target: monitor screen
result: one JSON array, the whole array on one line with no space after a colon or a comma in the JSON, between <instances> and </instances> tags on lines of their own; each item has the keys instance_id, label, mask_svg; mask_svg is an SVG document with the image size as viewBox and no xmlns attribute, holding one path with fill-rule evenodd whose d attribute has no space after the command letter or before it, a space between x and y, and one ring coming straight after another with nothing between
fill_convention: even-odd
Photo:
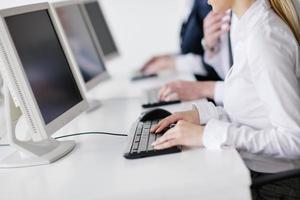
<instances>
[{"instance_id":1,"label":"monitor screen","mask_svg":"<svg viewBox=\"0 0 300 200\"><path fill-rule=\"evenodd\" d=\"M6 17L5 20L26 75L43 118L46 124L48 124L68 110L83 100L83 98L77 85L57 34L55 30L47 9L33 12Z\"/></svg>"},{"instance_id":2,"label":"monitor screen","mask_svg":"<svg viewBox=\"0 0 300 200\"><path fill-rule=\"evenodd\" d=\"M97 48L94 44L92 37L86 24L80 9L78 5L70 5L68 6L63 6L56 9L57 13L62 25L75 58L76 61L79 67L85 82L88 82L100 74L106 71L105 70L104 64L101 59L101 53L98 52Z\"/></svg>"},{"instance_id":3,"label":"monitor screen","mask_svg":"<svg viewBox=\"0 0 300 200\"><path fill-rule=\"evenodd\" d=\"M108 56L112 54L118 53L118 51L115 43L104 16L102 11L97 1L93 2L88 2L84 4L86 10L91 22L102 49L105 56Z\"/></svg>"}]
</instances>

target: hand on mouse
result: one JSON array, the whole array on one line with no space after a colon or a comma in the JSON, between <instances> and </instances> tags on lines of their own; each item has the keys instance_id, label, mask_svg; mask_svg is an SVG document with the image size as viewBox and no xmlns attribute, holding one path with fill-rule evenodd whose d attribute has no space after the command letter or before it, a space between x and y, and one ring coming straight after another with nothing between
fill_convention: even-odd
<instances>
[{"instance_id":1,"label":"hand on mouse","mask_svg":"<svg viewBox=\"0 0 300 200\"><path fill-rule=\"evenodd\" d=\"M192 110L188 111L180 112L176 112L173 114L160 121L157 125L152 128L151 131L153 133L158 133L162 131L171 125L176 123L181 120L182 120L195 124L200 125L200 119L199 114L197 109L193 108Z\"/></svg>"},{"instance_id":2,"label":"hand on mouse","mask_svg":"<svg viewBox=\"0 0 300 200\"><path fill-rule=\"evenodd\" d=\"M154 146L154 149L159 150L169 148L173 146L181 145L195 147L199 147L203 146L203 136L204 126L195 125L195 124L185 121L181 120L179 121L178 121L175 127L168 130L163 136L158 139L153 143L152 142L152 146Z\"/></svg>"},{"instance_id":3,"label":"hand on mouse","mask_svg":"<svg viewBox=\"0 0 300 200\"><path fill-rule=\"evenodd\" d=\"M204 98L209 98L213 99L214 95L215 81L200 81L202 82L194 81L184 81L180 80L178 81L170 82L160 89L159 93L158 98L163 101L180 100L186 101L199 99Z\"/></svg>"}]
</instances>

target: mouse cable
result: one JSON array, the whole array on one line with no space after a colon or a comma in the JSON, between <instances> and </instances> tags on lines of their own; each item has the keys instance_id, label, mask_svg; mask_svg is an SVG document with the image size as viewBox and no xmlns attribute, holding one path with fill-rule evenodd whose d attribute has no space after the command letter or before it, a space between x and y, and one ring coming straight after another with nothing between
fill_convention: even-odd
<instances>
[{"instance_id":1,"label":"mouse cable","mask_svg":"<svg viewBox=\"0 0 300 200\"><path fill-rule=\"evenodd\" d=\"M53 139L59 139L69 137L71 137L85 135L103 135L118 136L125 137L129 135L125 134L111 133L107 132L81 132L83 133L78 133L66 135L56 137Z\"/></svg>"},{"instance_id":2,"label":"mouse cable","mask_svg":"<svg viewBox=\"0 0 300 200\"><path fill-rule=\"evenodd\" d=\"M112 133L106 132L83 132L79 133L71 134L55 137L54 139L60 139L70 137L85 135L106 135L115 136L126 137L129 135L125 134ZM11 146L8 144L0 144L0 147Z\"/></svg>"}]
</instances>

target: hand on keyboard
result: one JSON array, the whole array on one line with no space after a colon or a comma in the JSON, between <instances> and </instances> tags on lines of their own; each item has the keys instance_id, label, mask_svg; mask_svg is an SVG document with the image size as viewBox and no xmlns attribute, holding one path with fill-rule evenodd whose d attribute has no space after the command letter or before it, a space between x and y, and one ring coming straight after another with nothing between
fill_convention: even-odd
<instances>
[{"instance_id":1,"label":"hand on keyboard","mask_svg":"<svg viewBox=\"0 0 300 200\"><path fill-rule=\"evenodd\" d=\"M177 112L169 116L162 120L156 125L151 129L151 132L159 133L160 132L171 125L176 123L181 120L182 120L193 123L198 125L200 124L200 120L199 115L197 109L193 109L189 111L179 112Z\"/></svg>"},{"instance_id":2,"label":"hand on keyboard","mask_svg":"<svg viewBox=\"0 0 300 200\"><path fill-rule=\"evenodd\" d=\"M199 125L194 124L186 121L180 120L174 127L170 129L154 142L151 144L155 150L160 150L169 148L180 145L187 146L199 147L203 146L203 144L202 140L204 127Z\"/></svg>"},{"instance_id":3,"label":"hand on keyboard","mask_svg":"<svg viewBox=\"0 0 300 200\"><path fill-rule=\"evenodd\" d=\"M135 130L134 135L132 139L129 143L129 145L125 152L124 156L129 159L133 159L151 156L166 154L179 152L181 151L180 147L175 147L169 148L162 150L155 150L152 144L154 142L163 136L164 131L166 131L169 129L165 129L159 133L154 134L150 132L151 128L156 125L159 121L160 120L151 120L153 121L138 122L134 130Z\"/></svg>"}]
</instances>

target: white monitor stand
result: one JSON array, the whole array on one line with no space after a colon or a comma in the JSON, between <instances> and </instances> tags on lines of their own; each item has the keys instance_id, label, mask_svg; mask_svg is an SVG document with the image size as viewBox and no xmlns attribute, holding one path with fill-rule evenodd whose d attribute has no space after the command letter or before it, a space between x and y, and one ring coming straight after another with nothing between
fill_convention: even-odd
<instances>
[{"instance_id":1,"label":"white monitor stand","mask_svg":"<svg viewBox=\"0 0 300 200\"><path fill-rule=\"evenodd\" d=\"M3 81L0 73L0 128L1 126L0 131L0 145L7 144L6 133L6 125L4 111L4 103L3 86Z\"/></svg>"},{"instance_id":2,"label":"white monitor stand","mask_svg":"<svg viewBox=\"0 0 300 200\"><path fill-rule=\"evenodd\" d=\"M88 103L89 107L87 111L86 112L88 113L92 112L96 110L102 106L101 100L95 99L88 99Z\"/></svg>"},{"instance_id":3,"label":"white monitor stand","mask_svg":"<svg viewBox=\"0 0 300 200\"><path fill-rule=\"evenodd\" d=\"M26 167L40 165L49 164L61 158L71 152L75 146L75 141L58 141L50 137L46 139L39 141L33 141L30 136L31 136L30 132L26 133L29 138L29 140L22 141L17 138L16 127L20 118L23 115L19 107L16 107L8 89L5 88L5 109L7 125L7 138L9 145L16 151L0 161L0 168L7 168Z\"/></svg>"}]
</instances>

